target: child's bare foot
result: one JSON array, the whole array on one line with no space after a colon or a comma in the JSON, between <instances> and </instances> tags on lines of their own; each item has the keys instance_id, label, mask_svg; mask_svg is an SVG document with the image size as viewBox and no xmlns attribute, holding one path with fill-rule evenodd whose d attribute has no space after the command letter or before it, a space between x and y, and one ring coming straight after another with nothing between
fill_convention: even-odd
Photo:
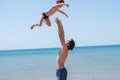
<instances>
[{"instance_id":1,"label":"child's bare foot","mask_svg":"<svg viewBox=\"0 0 120 80\"><path fill-rule=\"evenodd\" d=\"M34 28L34 24L32 24L30 28L31 28L31 30Z\"/></svg>"}]
</instances>

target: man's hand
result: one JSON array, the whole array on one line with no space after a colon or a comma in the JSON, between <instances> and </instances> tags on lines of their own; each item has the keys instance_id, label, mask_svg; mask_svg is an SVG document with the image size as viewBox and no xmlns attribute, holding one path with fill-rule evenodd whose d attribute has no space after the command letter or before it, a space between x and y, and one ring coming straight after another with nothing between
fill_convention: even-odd
<instances>
[{"instance_id":1,"label":"man's hand","mask_svg":"<svg viewBox=\"0 0 120 80\"><path fill-rule=\"evenodd\" d=\"M55 22L59 25L61 25L61 21L56 17Z\"/></svg>"}]
</instances>

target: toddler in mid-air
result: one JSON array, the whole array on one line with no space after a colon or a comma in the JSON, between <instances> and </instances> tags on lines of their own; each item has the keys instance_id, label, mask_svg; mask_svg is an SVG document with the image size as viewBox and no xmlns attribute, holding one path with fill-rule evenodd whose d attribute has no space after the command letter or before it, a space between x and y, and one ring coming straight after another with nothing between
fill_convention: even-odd
<instances>
[{"instance_id":1,"label":"toddler in mid-air","mask_svg":"<svg viewBox=\"0 0 120 80\"><path fill-rule=\"evenodd\" d=\"M69 7L69 4L65 3L64 4L64 0L57 0L56 3L57 4L52 5L47 11L43 12L40 18L40 21L38 23L34 24L32 24L30 28L32 29L36 26L42 26L43 21L44 22L49 26L51 26L51 22L49 18L50 16L57 12L57 11L61 13L67 17L69 16L63 11L58 8L60 8L64 6Z\"/></svg>"}]
</instances>

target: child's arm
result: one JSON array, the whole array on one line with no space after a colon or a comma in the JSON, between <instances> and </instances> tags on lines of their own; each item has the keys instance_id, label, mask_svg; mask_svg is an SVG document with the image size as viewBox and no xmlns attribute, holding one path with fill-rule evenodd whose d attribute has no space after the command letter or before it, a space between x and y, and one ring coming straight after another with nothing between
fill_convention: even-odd
<instances>
[{"instance_id":1,"label":"child's arm","mask_svg":"<svg viewBox=\"0 0 120 80\"><path fill-rule=\"evenodd\" d=\"M69 6L69 4L67 3L58 3L60 4L55 4L54 7L58 7L58 8L62 6L70 7Z\"/></svg>"},{"instance_id":2,"label":"child's arm","mask_svg":"<svg viewBox=\"0 0 120 80\"><path fill-rule=\"evenodd\" d=\"M58 8L58 12L59 12L66 16L67 17L69 17L65 12L59 9Z\"/></svg>"},{"instance_id":3,"label":"child's arm","mask_svg":"<svg viewBox=\"0 0 120 80\"><path fill-rule=\"evenodd\" d=\"M69 4L67 3L59 3L59 5L69 7Z\"/></svg>"}]
</instances>

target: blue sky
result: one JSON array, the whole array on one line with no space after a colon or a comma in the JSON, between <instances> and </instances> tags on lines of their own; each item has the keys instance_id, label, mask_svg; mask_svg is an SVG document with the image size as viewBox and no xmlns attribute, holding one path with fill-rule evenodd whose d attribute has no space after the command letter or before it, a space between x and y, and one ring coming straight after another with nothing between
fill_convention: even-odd
<instances>
[{"instance_id":1,"label":"blue sky","mask_svg":"<svg viewBox=\"0 0 120 80\"><path fill-rule=\"evenodd\" d=\"M54 21L55 17L57 17L61 19L63 23L65 34L65 40L73 38L76 42L76 46L86 46L105 45L113 45L120 44L120 0L65 0L65 2L70 4L70 8L64 7L60 9L63 10L69 15L69 18L67 18L63 15L59 13L57 13L50 17L52 23L52 27L47 27L46 23L45 25L44 23L42 27L37 27L32 30L29 29L31 24L38 22L40 14L48 9L51 5L55 3L56 0L16 0L0 0L0 50L15 49L20 49L39 48L43 48L60 47L60 45L57 30L57 26Z\"/></svg>"}]
</instances>

